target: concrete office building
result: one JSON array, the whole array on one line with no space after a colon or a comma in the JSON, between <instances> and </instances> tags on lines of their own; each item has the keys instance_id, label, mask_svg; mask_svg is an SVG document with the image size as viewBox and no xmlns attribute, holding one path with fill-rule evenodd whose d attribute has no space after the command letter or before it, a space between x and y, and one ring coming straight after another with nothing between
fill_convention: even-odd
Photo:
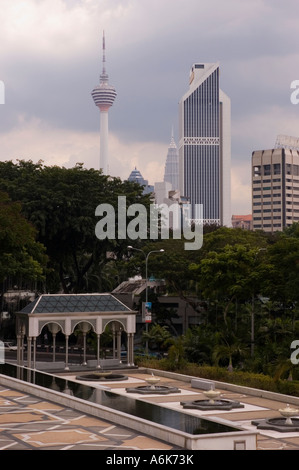
<instances>
[{"instance_id":1,"label":"concrete office building","mask_svg":"<svg viewBox=\"0 0 299 470\"><path fill-rule=\"evenodd\" d=\"M230 176L231 164L231 130L230 99L222 91L219 86L219 63L196 63L191 67L189 89L180 101L179 110L180 123L179 157L180 193L189 198L192 206L192 218L196 220L198 216L195 212L195 204L203 204L203 223L231 226L231 180Z\"/></svg>"},{"instance_id":2,"label":"concrete office building","mask_svg":"<svg viewBox=\"0 0 299 470\"><path fill-rule=\"evenodd\" d=\"M252 200L253 230L262 230L269 232L282 231L285 227L289 227L295 222L299 222L299 138L281 135L277 137L275 149L260 150L252 152Z\"/></svg>"}]
</instances>

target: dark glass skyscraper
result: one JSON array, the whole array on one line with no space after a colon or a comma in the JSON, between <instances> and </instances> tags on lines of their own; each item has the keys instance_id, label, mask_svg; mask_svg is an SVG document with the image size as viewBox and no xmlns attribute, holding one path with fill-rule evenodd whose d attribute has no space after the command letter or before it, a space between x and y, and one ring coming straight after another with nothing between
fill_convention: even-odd
<instances>
[{"instance_id":1,"label":"dark glass skyscraper","mask_svg":"<svg viewBox=\"0 0 299 470\"><path fill-rule=\"evenodd\" d=\"M180 192L190 199L193 219L203 218L205 223L214 223L225 225L231 225L230 202L230 99L219 89L219 64L194 64L191 70L189 90L183 97L180 103L180 135L179 148L180 170ZM202 204L203 214L197 214L195 209L198 204Z\"/></svg>"}]
</instances>

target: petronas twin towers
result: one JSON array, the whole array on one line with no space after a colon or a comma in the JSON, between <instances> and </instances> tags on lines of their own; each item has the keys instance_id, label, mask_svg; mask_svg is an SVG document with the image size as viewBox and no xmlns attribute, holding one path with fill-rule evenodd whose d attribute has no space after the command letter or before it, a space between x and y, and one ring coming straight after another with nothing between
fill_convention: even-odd
<instances>
[{"instance_id":1,"label":"petronas twin towers","mask_svg":"<svg viewBox=\"0 0 299 470\"><path fill-rule=\"evenodd\" d=\"M174 139L173 130L172 132L171 141L168 150L165 167L164 178L164 182L171 183L173 189L179 189L179 156L177 146Z\"/></svg>"}]
</instances>

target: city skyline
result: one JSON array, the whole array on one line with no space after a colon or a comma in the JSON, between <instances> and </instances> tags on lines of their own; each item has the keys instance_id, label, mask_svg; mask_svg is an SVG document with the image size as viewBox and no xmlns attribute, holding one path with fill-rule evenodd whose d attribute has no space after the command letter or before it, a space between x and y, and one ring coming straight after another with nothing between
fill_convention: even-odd
<instances>
[{"instance_id":1,"label":"city skyline","mask_svg":"<svg viewBox=\"0 0 299 470\"><path fill-rule=\"evenodd\" d=\"M299 78L298 56L295 33L299 14L299 6L296 1L254 0L247 5L239 0L228 0L224 5L218 0L202 1L188 0L187 4L177 0L160 2L152 1L123 0L114 2L89 0L45 0L41 2L16 0L1 5L3 21L0 36L3 47L1 53L1 81L5 86L5 103L0 106L1 127L0 131L1 161L21 159L43 160L45 165L73 166L82 161L85 166L97 168L99 156L99 123L89 94L99 73L99 54L103 29L109 46L108 64L109 78L117 90L118 96L109 115L109 142L111 175L126 179L130 171L136 166L151 184L163 180L165 157L169 142L169 130L174 124L174 139L178 143L178 103L188 84L186 77L194 62L220 62L222 87L232 101L232 214L251 213L251 195L250 164L252 151L262 148L270 148L278 134L298 136L299 107L291 103L291 82Z\"/></svg>"}]
</instances>

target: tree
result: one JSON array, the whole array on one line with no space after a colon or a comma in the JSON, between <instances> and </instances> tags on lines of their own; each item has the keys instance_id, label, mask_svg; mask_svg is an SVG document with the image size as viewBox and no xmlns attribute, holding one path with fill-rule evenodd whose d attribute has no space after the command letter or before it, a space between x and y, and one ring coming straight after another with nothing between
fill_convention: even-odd
<instances>
[{"instance_id":1,"label":"tree","mask_svg":"<svg viewBox=\"0 0 299 470\"><path fill-rule=\"evenodd\" d=\"M184 341L184 337L180 336L181 337L174 338L172 339L171 344L168 350L168 360L171 365L175 368L179 368L183 367L186 363L186 359Z\"/></svg>"},{"instance_id":2,"label":"tree","mask_svg":"<svg viewBox=\"0 0 299 470\"><path fill-rule=\"evenodd\" d=\"M184 249L184 239L174 239L170 238L166 240L149 241L143 244L143 249L145 253L156 250L164 249L163 255L153 256L149 258L148 269L148 275L158 279L163 279L166 285L166 289L169 295L175 295L184 300L197 312L201 309L200 304L196 297L196 290L197 286L194 281L194 277L188 268L191 262L199 257L199 251L189 251ZM132 251L129 260L129 272L131 276L139 274L144 276L145 272L145 263L144 256L137 251ZM170 319L169 312L166 316Z\"/></svg>"},{"instance_id":3,"label":"tree","mask_svg":"<svg viewBox=\"0 0 299 470\"><path fill-rule=\"evenodd\" d=\"M44 247L35 240L36 232L33 227L21 214L21 204L11 201L6 193L0 192L0 282L4 282L9 276L16 280L22 278L25 280L44 280L45 268L47 260Z\"/></svg>"},{"instance_id":4,"label":"tree","mask_svg":"<svg viewBox=\"0 0 299 470\"><path fill-rule=\"evenodd\" d=\"M294 373L297 369L297 365L292 363L290 359L291 358L282 358L284 359L279 358L274 377L274 380L280 380L285 373L289 374L288 375L287 380L292 382Z\"/></svg>"},{"instance_id":5,"label":"tree","mask_svg":"<svg viewBox=\"0 0 299 470\"><path fill-rule=\"evenodd\" d=\"M228 359L229 363L228 365L228 369L231 373L233 370L233 359L235 358L239 360L242 358L246 357L247 353L247 349L235 335L233 335L231 331L224 334L222 333L218 334L218 344L215 345L212 356L213 359L217 365L221 361Z\"/></svg>"},{"instance_id":6,"label":"tree","mask_svg":"<svg viewBox=\"0 0 299 470\"><path fill-rule=\"evenodd\" d=\"M158 350L160 350L165 349L165 348L169 342L172 337L172 336L168 330L167 326L163 326L156 324L150 326L148 332L143 332L142 337L142 341L144 342L148 341L150 348L154 349L158 348Z\"/></svg>"},{"instance_id":7,"label":"tree","mask_svg":"<svg viewBox=\"0 0 299 470\"><path fill-rule=\"evenodd\" d=\"M22 214L36 227L38 240L46 247L50 265L52 269L52 275L47 277L47 290L56 292L61 289L64 293L73 292L84 292L87 288L87 280L89 291L98 291L98 280L107 261L107 253L112 252L114 260L120 259L127 250L128 240L119 238L99 240L96 236L95 229L98 219L95 215L96 208L101 204L110 204L116 213L115 219L116 235L118 231L118 196L126 196L126 206L138 202L148 207L150 201L148 196L143 196L141 186L135 183L123 182L117 178L111 178L94 169L85 169L81 163L72 168L68 169L56 166L50 167L44 166L41 162L34 164L30 161L20 161L15 165L11 162L0 163L0 186L6 189L13 201L22 201Z\"/></svg>"},{"instance_id":8,"label":"tree","mask_svg":"<svg viewBox=\"0 0 299 470\"><path fill-rule=\"evenodd\" d=\"M215 329L205 325L200 325L195 327L188 329L186 333L184 343L185 349L185 353L188 360L195 363L206 364L210 364L211 362L213 348L215 344Z\"/></svg>"},{"instance_id":9,"label":"tree","mask_svg":"<svg viewBox=\"0 0 299 470\"><path fill-rule=\"evenodd\" d=\"M299 237L292 235L298 232L290 231L291 232L282 233L274 244L270 246L267 253L268 255L269 261L273 267L269 280L266 292L272 299L278 301L285 306L298 302L299 298L298 284L299 274ZM292 234L289 237L288 233Z\"/></svg>"},{"instance_id":10,"label":"tree","mask_svg":"<svg viewBox=\"0 0 299 470\"><path fill-rule=\"evenodd\" d=\"M227 322L227 315L232 302L236 299L244 301L249 299L260 289L262 280L269 266L258 262L257 256L259 251L249 246L237 244L235 245L226 245L220 252L212 251L197 264L190 265L190 270L197 276L203 295L207 298L220 298L225 301L225 306L223 312L223 318L225 325Z\"/></svg>"}]
</instances>

